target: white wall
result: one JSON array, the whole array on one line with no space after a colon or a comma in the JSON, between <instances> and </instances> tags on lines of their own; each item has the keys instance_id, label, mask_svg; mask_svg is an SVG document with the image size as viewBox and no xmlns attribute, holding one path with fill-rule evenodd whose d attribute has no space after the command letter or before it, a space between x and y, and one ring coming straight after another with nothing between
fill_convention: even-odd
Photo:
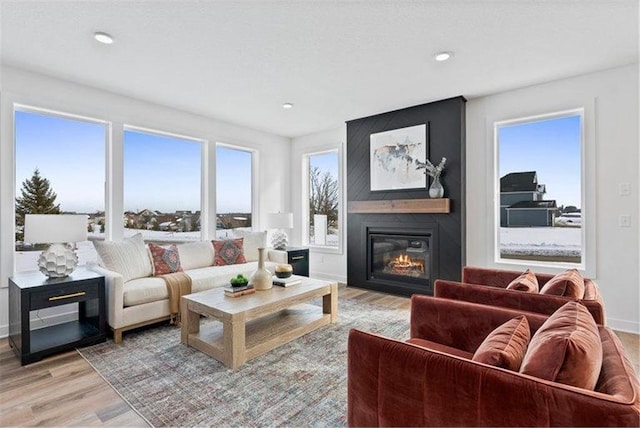
<instances>
[{"instance_id":1,"label":"white wall","mask_svg":"<svg viewBox=\"0 0 640 428\"><path fill-rule=\"evenodd\" d=\"M588 150L586 154L587 206L587 219L596 220L592 226L594 236L587 235L587 244L593 255L592 266L587 266L587 273L593 274L604 298L609 325L615 329L640 333L639 257L639 187L638 68L637 64L515 90L471 100L467 104L467 198L467 264L515 269L524 269L523 265L501 265L494 262L494 152L492 130L494 121L528 116L585 106L585 137ZM618 227L618 221L620 214L629 214L632 220L630 229ZM631 196L619 196L618 185L623 182L632 184ZM557 270L535 267L535 271L557 272Z\"/></svg>"},{"instance_id":2,"label":"white wall","mask_svg":"<svg viewBox=\"0 0 640 428\"><path fill-rule=\"evenodd\" d=\"M303 182L309 179L303 174L303 154L339 148L341 154L342 168L342 220L340 227L343 232L341 237L342 241L341 250L337 252L323 251L319 249L310 248L310 275L319 278L346 282L347 273L346 266L346 207L346 125L337 128L292 139L291 170L291 207L294 214L294 230L291 237L291 244L296 245L305 244L302 232L303 212L303 205L309 202L302 200Z\"/></svg>"},{"instance_id":3,"label":"white wall","mask_svg":"<svg viewBox=\"0 0 640 428\"><path fill-rule=\"evenodd\" d=\"M256 228L265 223L267 212L287 211L290 206L290 174L287 168L273 167L273 165L288 165L290 161L290 139L158 105L71 82L3 66L0 70L2 92L0 111L0 287L6 287L13 270L13 249L14 221L13 206L15 187L14 177L13 108L14 103L43 108L107 121L113 124L113 139L108 150L108 157L111 161L108 173L114 176L109 204L115 218L121 218L122 208L122 147L121 132L123 125L134 126L192 137L208 141L206 149L206 162L215 166L215 142L222 142L257 150L257 198L258 216L253 220ZM7 288L0 288L0 336L7 335L8 313ZM205 209L215 213L215 173L204 186L209 195ZM212 237L215 218L210 214L208 235ZM112 232L114 240L122 235L122 230L115 227Z\"/></svg>"}]
</instances>

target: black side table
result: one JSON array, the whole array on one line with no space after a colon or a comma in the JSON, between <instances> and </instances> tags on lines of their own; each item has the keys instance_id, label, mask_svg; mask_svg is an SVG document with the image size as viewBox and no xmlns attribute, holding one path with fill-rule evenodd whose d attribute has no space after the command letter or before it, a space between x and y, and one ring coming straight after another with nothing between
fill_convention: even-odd
<instances>
[{"instance_id":1,"label":"black side table","mask_svg":"<svg viewBox=\"0 0 640 428\"><path fill-rule=\"evenodd\" d=\"M288 264L291 264L293 268L293 273L297 275L309 277L309 248L303 247L287 247L286 249L288 256Z\"/></svg>"},{"instance_id":2,"label":"black side table","mask_svg":"<svg viewBox=\"0 0 640 428\"><path fill-rule=\"evenodd\" d=\"M9 279L9 343L23 365L38 361L50 354L102 342L106 339L106 318L105 277L84 268L78 268L68 277L51 279L37 271L16 274ZM30 313L37 310L72 303L78 303L78 320L37 329L30 328Z\"/></svg>"}]
</instances>

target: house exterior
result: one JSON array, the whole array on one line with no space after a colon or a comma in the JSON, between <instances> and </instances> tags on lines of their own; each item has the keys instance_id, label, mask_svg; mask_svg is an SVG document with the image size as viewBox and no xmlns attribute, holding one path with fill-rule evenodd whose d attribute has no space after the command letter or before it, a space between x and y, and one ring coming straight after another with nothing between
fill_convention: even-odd
<instances>
[{"instance_id":1,"label":"house exterior","mask_svg":"<svg viewBox=\"0 0 640 428\"><path fill-rule=\"evenodd\" d=\"M538 183L536 171L510 173L500 178L501 191L500 196L500 227L542 227L553 226L555 217L557 213L557 205L555 200L543 200L546 189L546 185Z\"/></svg>"}]
</instances>

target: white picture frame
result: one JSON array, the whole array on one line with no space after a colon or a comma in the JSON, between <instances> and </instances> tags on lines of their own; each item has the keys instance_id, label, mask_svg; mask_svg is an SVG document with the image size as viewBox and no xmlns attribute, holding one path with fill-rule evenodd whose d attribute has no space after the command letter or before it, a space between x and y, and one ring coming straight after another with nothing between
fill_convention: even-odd
<instances>
[{"instance_id":1,"label":"white picture frame","mask_svg":"<svg viewBox=\"0 0 640 428\"><path fill-rule=\"evenodd\" d=\"M412 189L426 189L427 179L423 171L416 169L417 161L424 163L427 158L427 125L423 124L372 134L370 136L370 191L382 191Z\"/></svg>"}]
</instances>

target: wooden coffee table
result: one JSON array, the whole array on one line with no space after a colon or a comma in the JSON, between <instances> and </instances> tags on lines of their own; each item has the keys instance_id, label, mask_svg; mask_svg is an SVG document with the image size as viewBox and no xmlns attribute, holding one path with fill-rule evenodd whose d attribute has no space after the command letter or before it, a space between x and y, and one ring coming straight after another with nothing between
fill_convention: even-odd
<instances>
[{"instance_id":1,"label":"wooden coffee table","mask_svg":"<svg viewBox=\"0 0 640 428\"><path fill-rule=\"evenodd\" d=\"M223 289L219 288L183 296L181 300L181 343L193 347L222 362L229 368L236 369L247 361L318 328L337 321L337 283L307 278L303 278L303 283L285 288L276 286L269 290L257 291L253 294L237 297L225 296ZM218 323L210 323L205 326L200 326L200 315L204 315L222 323L222 329ZM304 303L320 296L323 300L322 307Z\"/></svg>"}]
</instances>

